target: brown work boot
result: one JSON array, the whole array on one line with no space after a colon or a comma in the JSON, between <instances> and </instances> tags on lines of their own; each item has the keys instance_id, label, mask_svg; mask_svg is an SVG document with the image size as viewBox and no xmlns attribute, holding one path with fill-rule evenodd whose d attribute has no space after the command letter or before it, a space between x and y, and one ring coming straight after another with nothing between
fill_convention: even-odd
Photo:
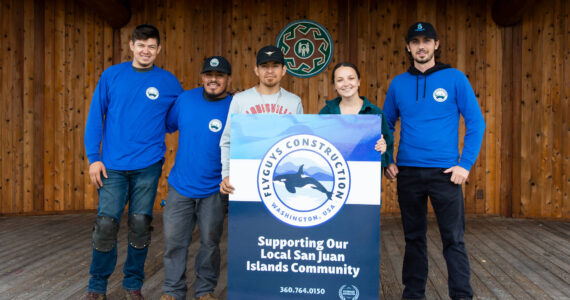
<instances>
[{"instance_id":1,"label":"brown work boot","mask_svg":"<svg viewBox=\"0 0 570 300\"><path fill-rule=\"evenodd\" d=\"M144 298L140 290L136 290L138 291L126 291L125 295L124 300L144 300Z\"/></svg>"},{"instance_id":2,"label":"brown work boot","mask_svg":"<svg viewBox=\"0 0 570 300\"><path fill-rule=\"evenodd\" d=\"M161 300L176 300L176 298L172 296L167 294L163 294L160 299Z\"/></svg>"},{"instance_id":3,"label":"brown work boot","mask_svg":"<svg viewBox=\"0 0 570 300\"><path fill-rule=\"evenodd\" d=\"M84 300L106 300L106 296L107 295L94 292L88 292L86 296L85 295Z\"/></svg>"},{"instance_id":4,"label":"brown work boot","mask_svg":"<svg viewBox=\"0 0 570 300\"><path fill-rule=\"evenodd\" d=\"M203 295L198 298L195 299L197 300L218 300L218 298L214 297L214 295L210 293Z\"/></svg>"}]
</instances>

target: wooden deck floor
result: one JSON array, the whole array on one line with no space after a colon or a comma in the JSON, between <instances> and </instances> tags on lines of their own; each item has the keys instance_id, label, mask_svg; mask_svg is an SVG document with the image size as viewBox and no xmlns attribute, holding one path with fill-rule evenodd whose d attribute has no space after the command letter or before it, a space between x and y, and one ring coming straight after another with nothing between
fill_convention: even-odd
<instances>
[{"instance_id":1,"label":"wooden deck floor","mask_svg":"<svg viewBox=\"0 0 570 300\"><path fill-rule=\"evenodd\" d=\"M477 299L570 299L570 222L506 219L494 217L468 217L467 222L466 242L472 268L472 284ZM88 281L88 271L91 257L90 236L94 214L24 217L0 217L0 299L80 299L85 292ZM400 299L402 287L400 282L404 243L400 220L396 217L382 217L380 284L380 299ZM428 299L447 299L446 267L441 252L441 245L435 219L430 219L428 241L430 269L426 295ZM162 215L156 214L154 224L155 230L146 265L147 278L142 291L148 300L160 298L163 277L162 258L163 250ZM125 224L121 225L118 266L109 281L108 300L121 299L122 264L125 258ZM226 299L227 278L227 261L223 258L221 280L215 293L222 299ZM189 261L189 285L192 285L192 267L198 244L192 243ZM227 255L227 235L223 236L222 257Z\"/></svg>"}]
</instances>

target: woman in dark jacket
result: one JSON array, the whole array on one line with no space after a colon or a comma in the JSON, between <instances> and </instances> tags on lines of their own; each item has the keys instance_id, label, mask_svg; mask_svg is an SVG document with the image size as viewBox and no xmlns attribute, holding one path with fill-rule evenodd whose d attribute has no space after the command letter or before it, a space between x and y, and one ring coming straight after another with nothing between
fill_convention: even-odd
<instances>
[{"instance_id":1,"label":"woman in dark jacket","mask_svg":"<svg viewBox=\"0 0 570 300\"><path fill-rule=\"evenodd\" d=\"M374 114L382 116L382 127L381 131L382 137L377 143L375 149L383 154L381 162L382 167L386 167L390 164L389 157L392 157L394 140L382 111L379 107L373 104L365 96L359 96L360 74L357 68L354 64L346 62L341 62L333 68L332 82L339 96L332 100L327 101L325 107L324 106L318 114Z\"/></svg>"}]
</instances>

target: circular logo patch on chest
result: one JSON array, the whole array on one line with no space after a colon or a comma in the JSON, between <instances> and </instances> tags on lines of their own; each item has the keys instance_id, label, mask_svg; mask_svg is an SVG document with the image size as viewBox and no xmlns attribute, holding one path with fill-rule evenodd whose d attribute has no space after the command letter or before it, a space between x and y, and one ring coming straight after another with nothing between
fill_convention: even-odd
<instances>
[{"instance_id":1,"label":"circular logo patch on chest","mask_svg":"<svg viewBox=\"0 0 570 300\"><path fill-rule=\"evenodd\" d=\"M442 88L439 88L434 91L433 96L434 100L438 102L443 102L447 100L448 96L448 94L446 90Z\"/></svg>"},{"instance_id":2,"label":"circular logo patch on chest","mask_svg":"<svg viewBox=\"0 0 570 300\"><path fill-rule=\"evenodd\" d=\"M288 73L297 77L312 77L323 71L327 67L331 60L333 55L333 46L332 39L328 31L320 24L316 22L308 20L299 20L290 23L282 29L277 38L276 47L280 48L283 52Z\"/></svg>"},{"instance_id":3,"label":"circular logo patch on chest","mask_svg":"<svg viewBox=\"0 0 570 300\"><path fill-rule=\"evenodd\" d=\"M209 127L210 131L215 132L219 132L222 128L222 122L218 119L212 119L209 123Z\"/></svg>"},{"instance_id":4,"label":"circular logo patch on chest","mask_svg":"<svg viewBox=\"0 0 570 300\"><path fill-rule=\"evenodd\" d=\"M148 87L146 91L146 95L149 99L154 100L156 100L159 96L159 92L157 88L153 87Z\"/></svg>"}]
</instances>

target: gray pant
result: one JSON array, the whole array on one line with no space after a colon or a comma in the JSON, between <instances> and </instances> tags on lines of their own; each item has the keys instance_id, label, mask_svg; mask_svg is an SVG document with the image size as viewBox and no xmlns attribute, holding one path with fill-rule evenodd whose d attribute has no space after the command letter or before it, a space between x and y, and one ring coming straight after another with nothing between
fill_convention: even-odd
<instances>
[{"instance_id":1,"label":"gray pant","mask_svg":"<svg viewBox=\"0 0 570 300\"><path fill-rule=\"evenodd\" d=\"M196 298L214 291L218 281L220 270L220 253L219 244L223 230L223 226L226 210L226 206L219 192L205 198L189 198L178 193L173 187L169 186L165 210L163 215L165 242L164 264L165 274L165 280L163 286L163 292L178 299L186 299L187 288L186 283L186 270L188 250L196 222L200 233L200 248L195 261L195 267L196 279L194 285L194 294Z\"/></svg>"}]
</instances>

